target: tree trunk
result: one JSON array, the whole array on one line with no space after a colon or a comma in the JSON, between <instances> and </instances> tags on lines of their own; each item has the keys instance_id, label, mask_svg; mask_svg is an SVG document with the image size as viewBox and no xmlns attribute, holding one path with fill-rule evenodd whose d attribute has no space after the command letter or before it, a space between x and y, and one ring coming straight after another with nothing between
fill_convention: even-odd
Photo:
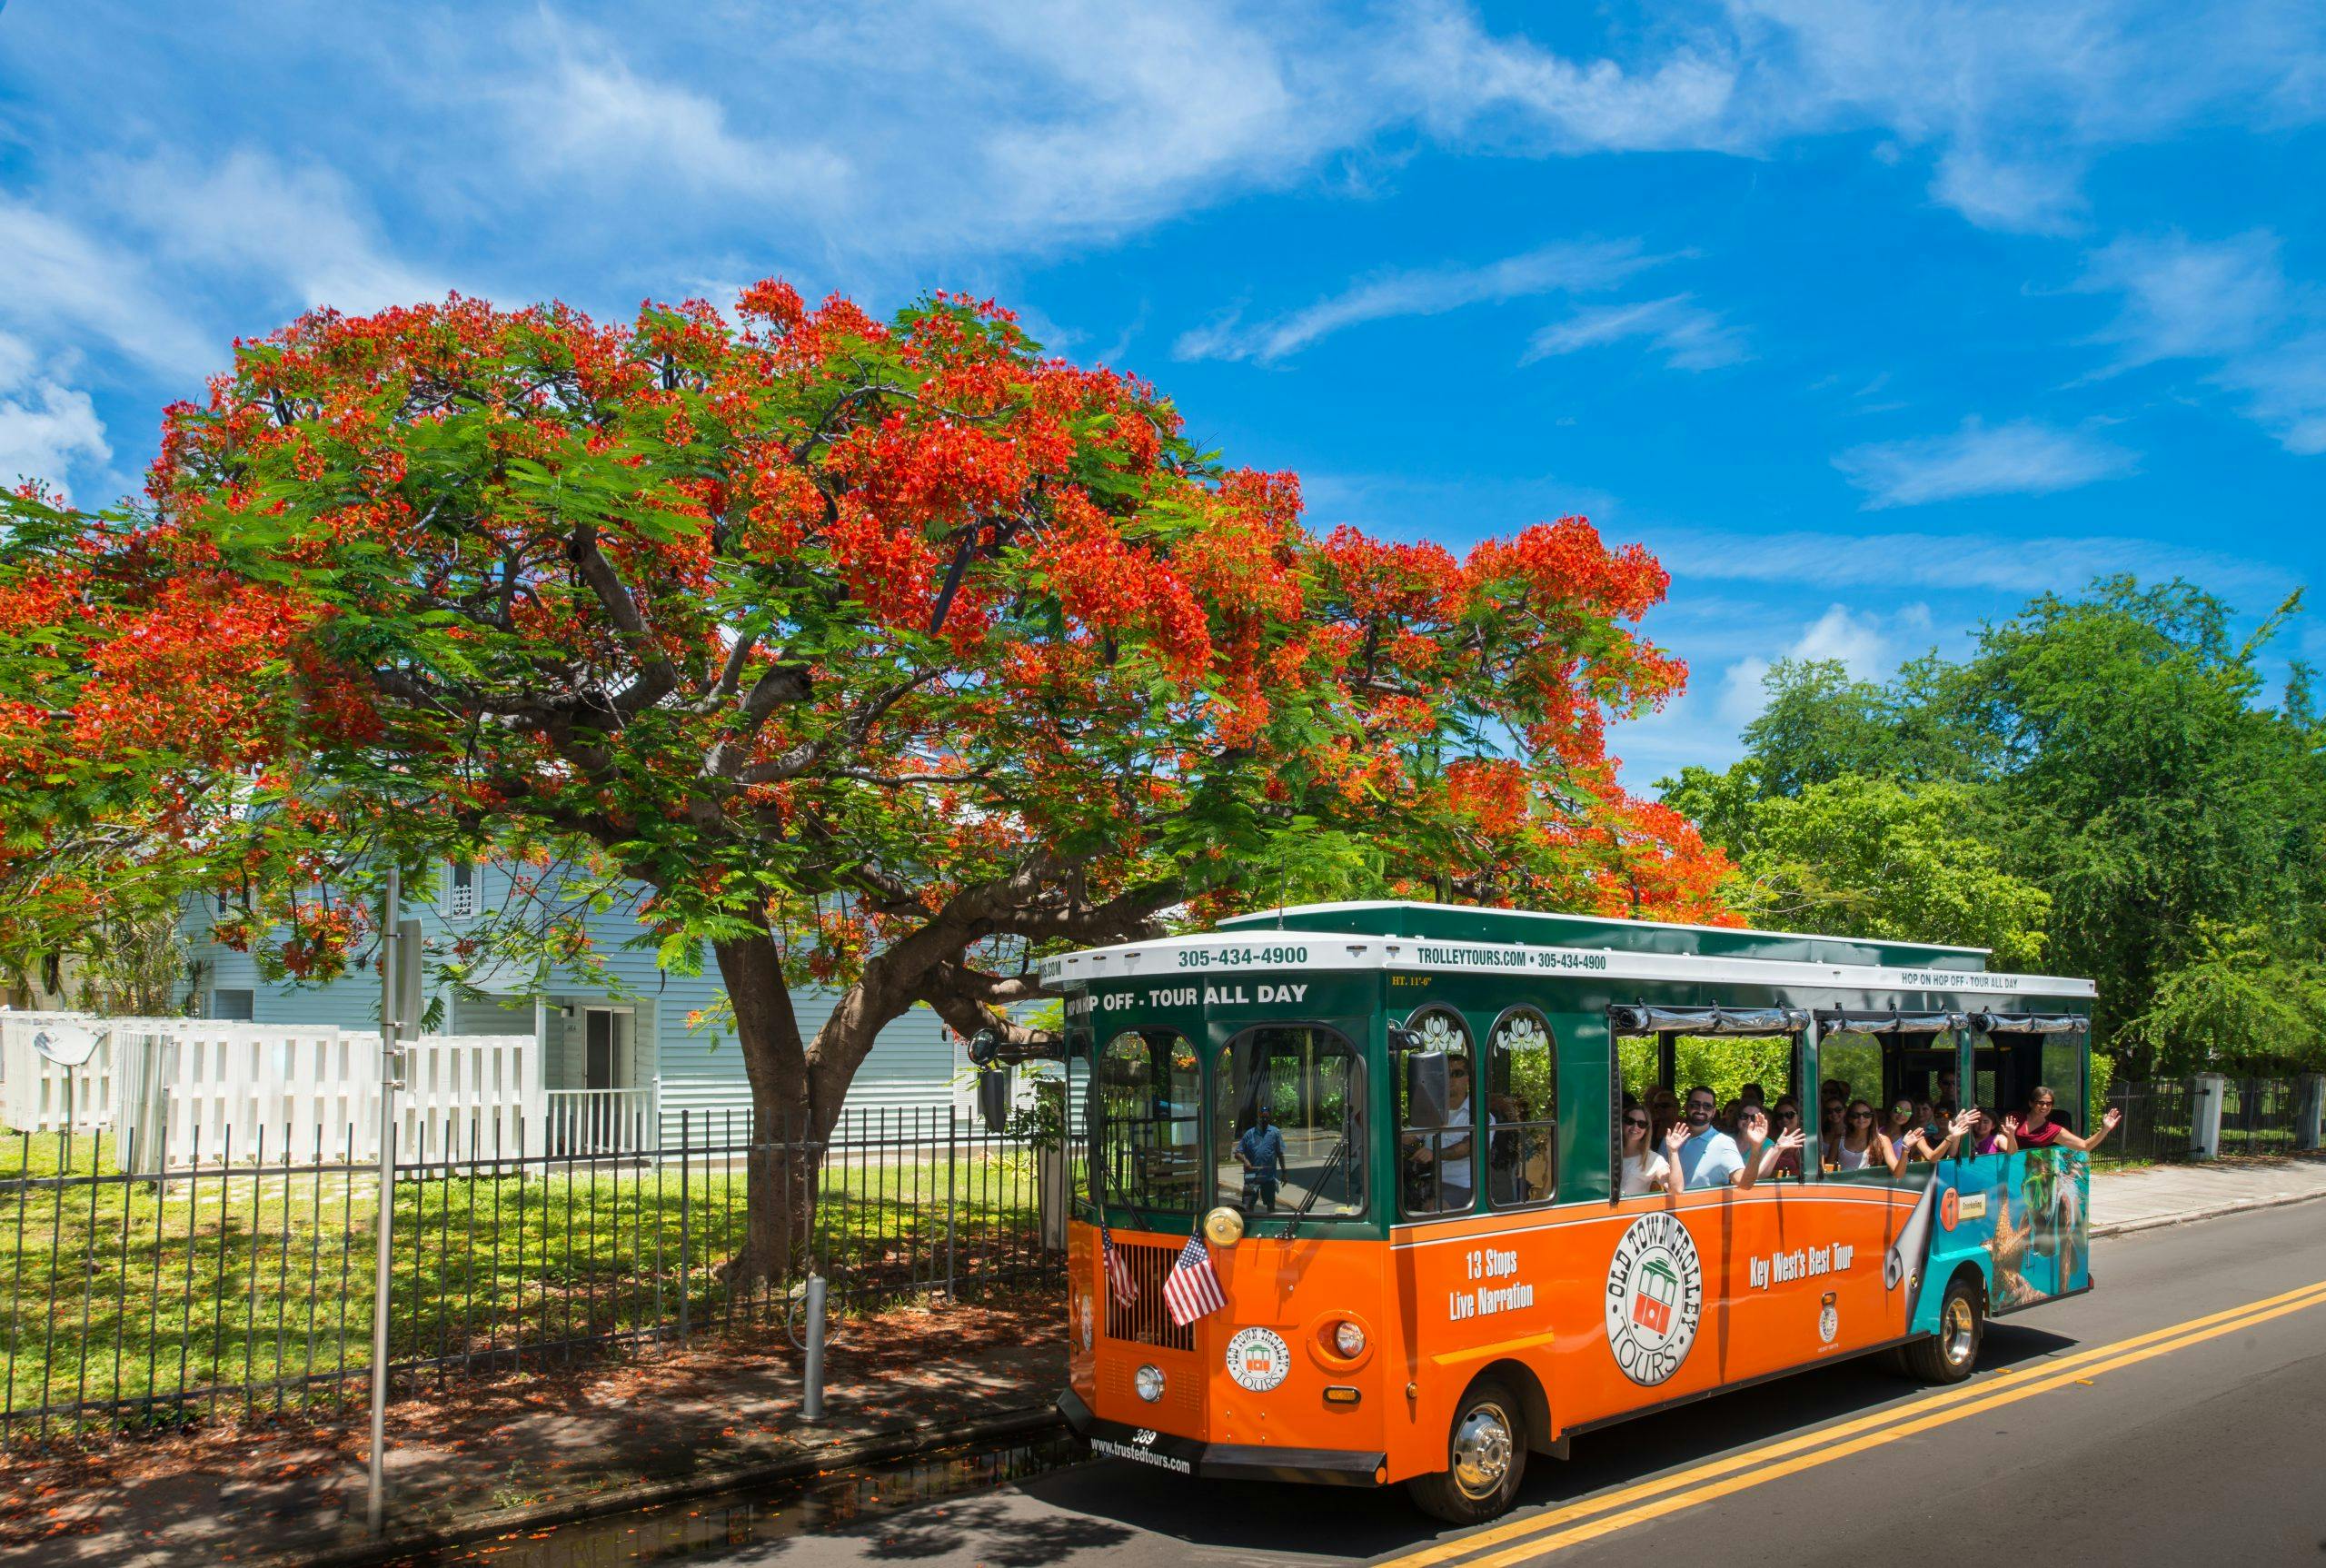
<instances>
[{"instance_id":1,"label":"tree trunk","mask_svg":"<svg viewBox=\"0 0 2326 1568\"><path fill-rule=\"evenodd\" d=\"M791 1000L771 937L759 936L714 944L715 955L735 1016L739 1043L753 1096L747 1160L746 1228L743 1246L728 1265L732 1284L780 1287L801 1268L810 1250L820 1164L814 1149L827 1129L815 1126L805 1053Z\"/></svg>"}]
</instances>

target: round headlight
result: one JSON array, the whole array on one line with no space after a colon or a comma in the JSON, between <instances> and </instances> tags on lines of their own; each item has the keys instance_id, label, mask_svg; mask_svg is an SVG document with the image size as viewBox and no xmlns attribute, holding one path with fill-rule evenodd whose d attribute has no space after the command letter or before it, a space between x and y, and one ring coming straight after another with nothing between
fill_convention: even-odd
<instances>
[{"instance_id":1,"label":"round headlight","mask_svg":"<svg viewBox=\"0 0 2326 1568\"><path fill-rule=\"evenodd\" d=\"M1134 1380L1136 1391L1142 1400L1152 1403L1161 1398L1165 1389L1165 1375L1159 1368L1151 1365L1143 1365L1137 1369Z\"/></svg>"},{"instance_id":2,"label":"round headlight","mask_svg":"<svg viewBox=\"0 0 2326 1568\"><path fill-rule=\"evenodd\" d=\"M1208 1212L1203 1221L1203 1232L1213 1245L1224 1247L1233 1247L1245 1235L1245 1219L1241 1212L1231 1206L1220 1206Z\"/></svg>"},{"instance_id":3,"label":"round headlight","mask_svg":"<svg viewBox=\"0 0 2326 1568\"><path fill-rule=\"evenodd\" d=\"M1334 1332L1334 1345L1339 1355L1345 1357L1353 1358L1362 1354L1366 1346L1366 1335L1361 1326L1355 1322L1344 1320L1337 1324Z\"/></svg>"}]
</instances>

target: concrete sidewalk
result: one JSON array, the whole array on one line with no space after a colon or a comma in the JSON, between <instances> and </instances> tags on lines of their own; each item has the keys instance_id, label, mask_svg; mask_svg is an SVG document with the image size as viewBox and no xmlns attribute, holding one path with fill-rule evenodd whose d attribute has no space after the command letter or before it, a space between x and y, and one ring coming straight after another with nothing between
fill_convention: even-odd
<instances>
[{"instance_id":1,"label":"concrete sidewalk","mask_svg":"<svg viewBox=\"0 0 2326 1568\"><path fill-rule=\"evenodd\" d=\"M2202 1164L2167 1165L2094 1174L2090 1186L2091 1235L2100 1238L2258 1208L2326 1197L2326 1156L2308 1155L2283 1158L2239 1158Z\"/></svg>"}]
</instances>

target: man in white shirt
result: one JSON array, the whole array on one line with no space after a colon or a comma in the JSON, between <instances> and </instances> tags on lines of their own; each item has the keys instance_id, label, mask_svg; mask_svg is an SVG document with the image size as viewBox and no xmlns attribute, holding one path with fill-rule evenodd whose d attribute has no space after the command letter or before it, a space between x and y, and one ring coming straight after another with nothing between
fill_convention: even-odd
<instances>
[{"instance_id":1,"label":"man in white shirt","mask_svg":"<svg viewBox=\"0 0 2326 1568\"><path fill-rule=\"evenodd\" d=\"M1456 1055L1447 1061L1447 1105L1441 1131L1417 1137L1407 1157L1423 1171L1434 1161L1439 1167L1437 1183L1423 1189L1437 1212L1466 1211L1473 1206L1474 1180L1470 1067L1466 1057Z\"/></svg>"}]
</instances>

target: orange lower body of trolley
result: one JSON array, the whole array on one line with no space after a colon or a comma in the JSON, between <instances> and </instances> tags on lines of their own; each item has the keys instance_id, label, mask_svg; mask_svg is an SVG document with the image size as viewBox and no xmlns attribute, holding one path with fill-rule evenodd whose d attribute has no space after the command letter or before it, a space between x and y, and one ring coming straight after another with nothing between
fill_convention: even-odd
<instances>
[{"instance_id":1,"label":"orange lower body of trolley","mask_svg":"<svg viewBox=\"0 0 2326 1568\"><path fill-rule=\"evenodd\" d=\"M1911 1231L1921 1191L1906 1186L1825 1183L1662 1195L1392 1228L1388 1238L1247 1238L1210 1252L1227 1305L1184 1328L1172 1324L1162 1288L1185 1237L1113 1233L1128 1290L1109 1290L1095 1226L1077 1223L1069 1237L1069 1383L1060 1408L1098 1453L1190 1475L1370 1485L1443 1477L1454 1494L1443 1513L1482 1518L1506 1506L1526 1452L1562 1454L1570 1434L1774 1374L1929 1336L1911 1332L1926 1244ZM1493 1472L1504 1496L1462 1500L1465 1464L1473 1478Z\"/></svg>"}]
</instances>

